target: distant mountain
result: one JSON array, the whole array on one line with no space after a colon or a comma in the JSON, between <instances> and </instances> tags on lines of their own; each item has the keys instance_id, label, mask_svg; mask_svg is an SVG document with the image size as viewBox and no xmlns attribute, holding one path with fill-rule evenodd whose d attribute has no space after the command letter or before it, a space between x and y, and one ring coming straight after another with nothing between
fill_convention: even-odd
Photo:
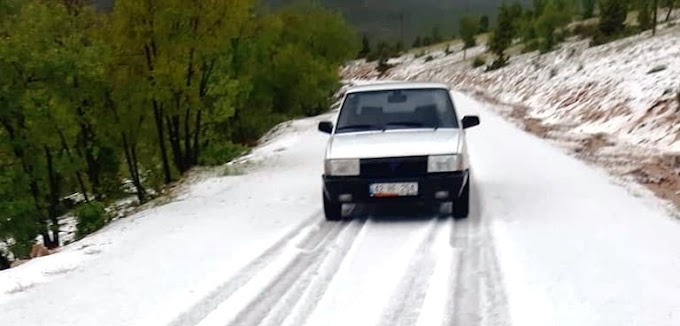
<instances>
[{"instance_id":1,"label":"distant mountain","mask_svg":"<svg viewBox=\"0 0 680 326\"><path fill-rule=\"evenodd\" d=\"M467 14L480 15L489 15L493 21L496 14L497 8L504 0L316 0L332 9L339 10L359 31L368 35L375 40L382 40L397 41L403 36L405 42L410 42L417 36L430 34L433 28L438 26L443 36L450 36L457 32L458 22L461 17ZM114 0L90 0L99 8L105 10L112 8ZM265 0L272 8L291 3L297 0ZM520 0L524 3L530 3L532 0Z\"/></svg>"},{"instance_id":2,"label":"distant mountain","mask_svg":"<svg viewBox=\"0 0 680 326\"><path fill-rule=\"evenodd\" d=\"M342 12L345 17L362 32L374 39L395 41L401 38L403 21L403 35L405 42L410 42L418 35L429 35L434 27L438 26L443 36L448 36L457 33L459 19L466 14L479 15L489 15L492 21L497 13L497 8L504 0L318 0L330 8L337 9ZM270 5L277 6L296 1L294 0L269 0ZM531 0L521 0L522 3L531 3ZM513 2L506 0L507 3Z\"/></svg>"}]
</instances>

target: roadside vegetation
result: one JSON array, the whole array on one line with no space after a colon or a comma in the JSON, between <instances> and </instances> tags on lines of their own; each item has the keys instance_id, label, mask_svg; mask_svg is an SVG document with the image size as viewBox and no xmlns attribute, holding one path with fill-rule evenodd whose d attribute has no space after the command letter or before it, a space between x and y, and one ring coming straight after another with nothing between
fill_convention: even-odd
<instances>
[{"instance_id":1,"label":"roadside vegetation","mask_svg":"<svg viewBox=\"0 0 680 326\"><path fill-rule=\"evenodd\" d=\"M255 0L220 0L202 1L162 0L151 2L139 0L118 0L110 13L97 12L84 0L0 0L0 178L0 246L7 249L0 256L27 257L36 238L41 238L46 247L52 249L64 243L59 237L59 218L70 211L78 217L78 238L97 230L109 221L105 206L122 197L136 196L139 203L146 202L197 165L216 165L225 163L255 143L260 136L277 123L297 116L314 115L327 110L329 98L338 87L337 67L355 56L360 47L359 39L340 15L310 3L297 4L272 11L259 7Z\"/></svg>"},{"instance_id":2,"label":"roadside vegetation","mask_svg":"<svg viewBox=\"0 0 680 326\"><path fill-rule=\"evenodd\" d=\"M492 32L488 46L489 51L497 57L487 69L492 71L508 64L507 51L513 46L521 46L524 52L538 51L545 53L552 51L570 36L576 36L591 39L591 45L596 46L651 29L655 34L657 25L663 21L668 21L673 10L680 2L676 0L548 0L534 0L532 6L526 8L517 3L510 5L504 4L500 6L495 28ZM665 9L665 17L662 21L661 14ZM631 22L628 18L631 14L634 18Z\"/></svg>"},{"instance_id":3,"label":"roadside vegetation","mask_svg":"<svg viewBox=\"0 0 680 326\"><path fill-rule=\"evenodd\" d=\"M487 51L493 56L486 68L490 71L501 68L508 64L510 53L539 51L541 54L551 52L570 37L590 38L592 47L645 31L651 30L654 36L658 23L668 22L674 10L680 6L680 0L533 0L528 6L518 2L511 3L503 2L499 7L493 25L488 16L464 16L459 20L458 29L463 46L463 60L468 60L467 50L478 45L477 41L480 36L485 35ZM403 54L406 49L400 44L392 46L385 42L379 42L377 47L371 48L370 40L364 35L363 49L358 56L369 61L378 61L381 73L391 68L387 63L389 59ZM441 38L443 34L436 25L430 35L417 37L411 47L418 57L433 58L428 53L432 45L437 45L437 49L446 47L446 56L454 52L449 49L453 39ZM472 67L479 67L481 61L474 58Z\"/></svg>"}]
</instances>

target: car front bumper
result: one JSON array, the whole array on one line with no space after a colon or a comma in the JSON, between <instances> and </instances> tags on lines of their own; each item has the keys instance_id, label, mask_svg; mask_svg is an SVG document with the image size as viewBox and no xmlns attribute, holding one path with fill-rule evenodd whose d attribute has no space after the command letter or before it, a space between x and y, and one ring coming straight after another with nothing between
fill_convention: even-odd
<instances>
[{"instance_id":1,"label":"car front bumper","mask_svg":"<svg viewBox=\"0 0 680 326\"><path fill-rule=\"evenodd\" d=\"M409 177L371 178L358 176L352 177L339 177L323 176L323 183L324 195L333 202L348 203L362 203L373 204L395 202L423 202L428 203L453 201L460 195L463 188L468 181L469 175L469 171L457 171L459 172L441 173L435 173L414 177ZM400 183L404 182L418 182L418 196L392 197L371 197L369 188L371 184L380 183Z\"/></svg>"}]
</instances>

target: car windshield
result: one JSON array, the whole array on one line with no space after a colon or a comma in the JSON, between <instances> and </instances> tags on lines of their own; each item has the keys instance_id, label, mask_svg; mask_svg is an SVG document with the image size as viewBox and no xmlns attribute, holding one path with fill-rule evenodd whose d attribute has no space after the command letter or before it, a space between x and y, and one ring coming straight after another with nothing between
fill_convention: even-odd
<instances>
[{"instance_id":1,"label":"car windshield","mask_svg":"<svg viewBox=\"0 0 680 326\"><path fill-rule=\"evenodd\" d=\"M447 90L443 89L409 89L405 90L394 90L349 93L340 112L336 129L336 133L341 133L376 130L409 129L425 128L429 129L448 128L458 128L454 107Z\"/></svg>"}]
</instances>

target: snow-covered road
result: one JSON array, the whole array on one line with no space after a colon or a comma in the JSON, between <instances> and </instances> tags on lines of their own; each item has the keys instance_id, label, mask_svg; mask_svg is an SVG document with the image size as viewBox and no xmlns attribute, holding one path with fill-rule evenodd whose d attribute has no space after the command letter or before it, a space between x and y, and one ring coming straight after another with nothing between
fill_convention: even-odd
<instances>
[{"instance_id":1,"label":"snow-covered road","mask_svg":"<svg viewBox=\"0 0 680 326\"><path fill-rule=\"evenodd\" d=\"M243 175L205 178L192 184L176 201L121 220L56 255L38 259L11 270L0 272L0 325L358 325L680 325L680 224L655 200L643 192L627 190L604 173L568 156L549 144L510 125L467 96L456 94L458 110L480 115L483 125L468 132L474 182L471 218L462 221L403 213L367 217L339 223L324 222L321 212L320 181L325 136L315 131L317 122L330 116L295 121L247 158L256 165Z\"/></svg>"}]
</instances>

